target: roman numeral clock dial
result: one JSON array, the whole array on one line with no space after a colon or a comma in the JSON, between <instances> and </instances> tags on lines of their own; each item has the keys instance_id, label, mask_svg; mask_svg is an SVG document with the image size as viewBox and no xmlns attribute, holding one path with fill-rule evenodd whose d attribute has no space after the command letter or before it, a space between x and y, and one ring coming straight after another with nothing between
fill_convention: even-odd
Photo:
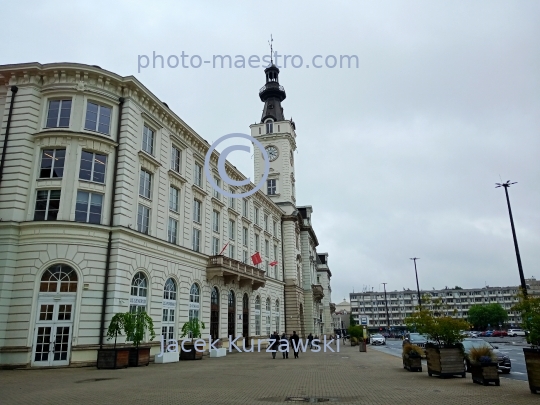
<instances>
[{"instance_id":1,"label":"roman numeral clock dial","mask_svg":"<svg viewBox=\"0 0 540 405\"><path fill-rule=\"evenodd\" d=\"M276 160L279 154L278 149L274 146L269 146L265 148L268 155L270 161L272 162Z\"/></svg>"}]
</instances>

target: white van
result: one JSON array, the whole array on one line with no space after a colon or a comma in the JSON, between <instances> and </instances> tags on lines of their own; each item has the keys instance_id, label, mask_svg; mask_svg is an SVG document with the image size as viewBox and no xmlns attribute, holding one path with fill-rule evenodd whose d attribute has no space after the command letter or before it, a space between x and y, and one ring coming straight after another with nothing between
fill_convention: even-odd
<instances>
[{"instance_id":1,"label":"white van","mask_svg":"<svg viewBox=\"0 0 540 405\"><path fill-rule=\"evenodd\" d=\"M510 329L507 332L509 337L510 336L514 337L518 336L526 336L526 334L524 330L520 329Z\"/></svg>"}]
</instances>

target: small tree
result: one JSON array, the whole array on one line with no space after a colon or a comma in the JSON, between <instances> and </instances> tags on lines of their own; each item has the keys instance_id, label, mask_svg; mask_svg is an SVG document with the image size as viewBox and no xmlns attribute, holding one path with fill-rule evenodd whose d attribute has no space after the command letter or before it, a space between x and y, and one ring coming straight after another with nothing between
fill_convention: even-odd
<instances>
[{"instance_id":1,"label":"small tree","mask_svg":"<svg viewBox=\"0 0 540 405\"><path fill-rule=\"evenodd\" d=\"M363 341L363 329L361 326L355 325L357 326L349 326L348 331L348 332L352 339L353 337L355 338L359 341Z\"/></svg>"},{"instance_id":2,"label":"small tree","mask_svg":"<svg viewBox=\"0 0 540 405\"><path fill-rule=\"evenodd\" d=\"M124 328L126 335L126 339L133 342L137 349L143 340L146 332L148 330L150 334L150 342L157 336L155 334L153 322L151 318L147 313L143 311L144 312L130 313L129 312L124 314Z\"/></svg>"},{"instance_id":3,"label":"small tree","mask_svg":"<svg viewBox=\"0 0 540 405\"><path fill-rule=\"evenodd\" d=\"M436 342L438 346L447 347L453 347L457 345L462 341L464 337L460 331L469 329L469 324L465 320L454 318L448 314L450 310L440 299L433 300L425 295L421 311L417 305L417 310L409 317L404 320L409 328L414 328L419 332L427 335L429 339ZM455 309L453 312L455 316Z\"/></svg>"},{"instance_id":4,"label":"small tree","mask_svg":"<svg viewBox=\"0 0 540 405\"><path fill-rule=\"evenodd\" d=\"M201 330L205 330L205 324L197 318L193 318L184 324L181 331L182 333L181 338L186 336L190 337L193 342L193 339L201 338Z\"/></svg>"},{"instance_id":5,"label":"small tree","mask_svg":"<svg viewBox=\"0 0 540 405\"><path fill-rule=\"evenodd\" d=\"M526 338L528 343L535 348L540 349L540 297L524 296L522 291L519 296L519 303L515 305L512 309L521 313L522 321L522 327L529 332L528 333Z\"/></svg>"},{"instance_id":6,"label":"small tree","mask_svg":"<svg viewBox=\"0 0 540 405\"><path fill-rule=\"evenodd\" d=\"M124 330L125 324L125 313L116 313L113 317L108 328L107 335L107 340L114 338L114 348L116 348L117 338L118 335L122 335L122 331Z\"/></svg>"}]
</instances>

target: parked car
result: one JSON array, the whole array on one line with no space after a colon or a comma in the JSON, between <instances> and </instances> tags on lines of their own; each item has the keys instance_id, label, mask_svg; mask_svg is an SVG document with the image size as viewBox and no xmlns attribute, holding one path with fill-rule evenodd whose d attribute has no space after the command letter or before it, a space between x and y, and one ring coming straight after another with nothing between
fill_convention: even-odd
<instances>
[{"instance_id":1,"label":"parked car","mask_svg":"<svg viewBox=\"0 0 540 405\"><path fill-rule=\"evenodd\" d=\"M489 343L482 339L476 338L465 338L462 343L464 348L465 355L464 362L466 366L466 371L470 373L470 362L468 356L470 352L471 348L475 348L488 347L492 349L494 353L497 357L498 370L506 374L510 373L511 369L511 361L508 355L503 353L499 351L497 346L493 346Z\"/></svg>"},{"instance_id":2,"label":"parked car","mask_svg":"<svg viewBox=\"0 0 540 405\"><path fill-rule=\"evenodd\" d=\"M508 333L505 331L494 331L491 336L492 337L503 337L508 336Z\"/></svg>"},{"instance_id":3,"label":"parked car","mask_svg":"<svg viewBox=\"0 0 540 405\"><path fill-rule=\"evenodd\" d=\"M422 348L425 348L425 344L429 341L428 340L426 336L419 333L407 333L404 338L402 346L406 344L406 342L416 345Z\"/></svg>"},{"instance_id":4,"label":"parked car","mask_svg":"<svg viewBox=\"0 0 540 405\"><path fill-rule=\"evenodd\" d=\"M383 335L379 334L373 334L375 335L371 335L371 340L370 340L372 345L386 345L386 339Z\"/></svg>"},{"instance_id":5,"label":"parked car","mask_svg":"<svg viewBox=\"0 0 540 405\"><path fill-rule=\"evenodd\" d=\"M524 330L520 329L509 329L507 333L509 337L510 336L514 337L519 336L526 336L526 332Z\"/></svg>"},{"instance_id":6,"label":"parked car","mask_svg":"<svg viewBox=\"0 0 540 405\"><path fill-rule=\"evenodd\" d=\"M482 337L491 337L493 332L492 330L490 330L482 332L479 336Z\"/></svg>"}]
</instances>

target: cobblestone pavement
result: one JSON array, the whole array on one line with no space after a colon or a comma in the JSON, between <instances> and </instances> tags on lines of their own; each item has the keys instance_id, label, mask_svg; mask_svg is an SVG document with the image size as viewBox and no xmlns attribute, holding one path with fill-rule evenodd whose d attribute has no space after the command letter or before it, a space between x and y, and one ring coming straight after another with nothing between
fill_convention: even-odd
<instances>
[{"instance_id":1,"label":"cobblestone pavement","mask_svg":"<svg viewBox=\"0 0 540 405\"><path fill-rule=\"evenodd\" d=\"M501 387L472 384L471 377L442 379L427 376L427 372L408 372L402 368L401 359L368 348L368 353L360 353L356 347L340 347L340 353L300 353L299 359L282 359L280 352L274 360L269 353L228 353L226 357L166 364L152 364L146 367L111 370L98 370L94 368L73 368L38 370L0 370L0 404L5 405L20 404L61 405L82 404L146 405L159 404L259 404L286 403L286 397L302 397L330 399L329 403L344 404L389 404L442 405L525 404L540 403L540 396L531 394L527 382L501 379Z\"/></svg>"}]
</instances>

